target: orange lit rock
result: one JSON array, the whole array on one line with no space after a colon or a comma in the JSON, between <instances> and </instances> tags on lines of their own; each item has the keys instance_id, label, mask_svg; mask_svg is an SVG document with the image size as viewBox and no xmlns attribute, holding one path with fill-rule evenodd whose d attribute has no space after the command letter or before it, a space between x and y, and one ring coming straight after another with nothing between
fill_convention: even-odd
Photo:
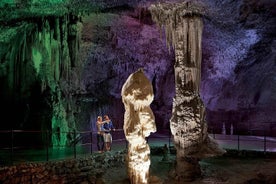
<instances>
[{"instance_id":1,"label":"orange lit rock","mask_svg":"<svg viewBox=\"0 0 276 184\"><path fill-rule=\"evenodd\" d=\"M126 138L128 142L128 154L126 159L128 166L128 172L129 178L132 184L144 184L149 183L150 152L149 144L148 146L146 139L151 133L156 131L155 118L153 113L151 109L150 110L150 105L154 98L152 85L148 78L144 74L143 70L139 68L139 70L130 75L124 84L121 93L123 102L125 107L124 122L124 131Z\"/></svg>"}]
</instances>

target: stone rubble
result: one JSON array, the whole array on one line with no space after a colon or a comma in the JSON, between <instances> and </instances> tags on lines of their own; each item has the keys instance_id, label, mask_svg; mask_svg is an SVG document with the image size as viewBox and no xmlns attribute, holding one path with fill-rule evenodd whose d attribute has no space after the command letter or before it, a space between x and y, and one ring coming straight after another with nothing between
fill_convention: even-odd
<instances>
[{"instance_id":1,"label":"stone rubble","mask_svg":"<svg viewBox=\"0 0 276 184\"><path fill-rule=\"evenodd\" d=\"M22 184L41 183L54 183L58 184L75 183L81 183L94 184L98 182L104 183L102 176L107 168L116 168L121 167L125 165L125 151L120 151L112 153L95 154L80 158L74 159L65 160L34 163L21 163L16 165L10 166L0 167L0 183L7 184L14 184L18 183Z\"/></svg>"}]
</instances>

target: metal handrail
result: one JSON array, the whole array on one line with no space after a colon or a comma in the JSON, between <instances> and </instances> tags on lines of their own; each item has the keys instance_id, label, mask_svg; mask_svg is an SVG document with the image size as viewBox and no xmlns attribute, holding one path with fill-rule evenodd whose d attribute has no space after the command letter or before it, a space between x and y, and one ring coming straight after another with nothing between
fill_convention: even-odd
<instances>
[{"instance_id":1,"label":"metal handrail","mask_svg":"<svg viewBox=\"0 0 276 184\"><path fill-rule=\"evenodd\" d=\"M83 137L85 137L80 134L88 134L89 137L86 138L87 142L75 141L74 140L72 146L73 150L74 158L76 158L78 153L76 147L81 146L79 147L90 145L90 154L92 154L94 150L93 151L93 146L95 147L96 143L94 142L93 141L93 135L97 133L97 131L90 130L82 131L72 131L66 132L52 131L26 130L0 130L0 135L1 135L5 134L7 138L11 137L11 141L8 145L7 147L0 147L0 151L2 150L6 150L6 151L10 150L10 157L11 163L13 163L14 155L17 151L18 150L23 149L23 151L26 147L19 146L14 144L14 142L13 138L16 137L15 134L28 133L28 134L39 133L44 134L45 132L46 138L46 143L45 141L42 145L38 145L45 149L46 161L49 161L49 152L52 147L50 146L49 141L49 137L51 134L58 133L72 133L74 134L74 138L73 140L77 139L77 133L81 138L78 140L82 140ZM267 147L268 143L275 143L274 138L270 140L270 138L265 135L263 136L259 136L260 138L259 140L255 140L253 141L263 142L263 152L266 153L267 151ZM155 137L153 132L153 134L146 139L150 141L149 142L154 139L167 139L169 147L171 147L172 143L172 135L170 134L162 136ZM236 135L228 138L227 140L236 141L237 141L237 150L240 150L240 141L252 141L249 139L242 139L240 135ZM121 135L119 135L118 139L113 139L114 142L126 141L126 145L127 147L127 142L125 138L120 138ZM123 129L116 129L115 133L116 132L120 132L119 133L123 132ZM215 137L214 135L214 138L219 140L225 140L223 139L219 139L219 136ZM36 150L37 146L34 145L33 147L29 147ZM216 134L221 136L222 138L222 134ZM70 146L66 148L70 149ZM1 159L1 155L0 153L0 157ZM9 133L10 135L6 134Z\"/></svg>"}]
</instances>

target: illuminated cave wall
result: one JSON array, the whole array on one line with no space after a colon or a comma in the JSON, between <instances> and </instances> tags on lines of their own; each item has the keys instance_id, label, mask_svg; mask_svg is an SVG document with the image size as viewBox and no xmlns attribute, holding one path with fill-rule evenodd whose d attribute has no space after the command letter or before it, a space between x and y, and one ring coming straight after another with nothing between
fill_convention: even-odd
<instances>
[{"instance_id":1,"label":"illuminated cave wall","mask_svg":"<svg viewBox=\"0 0 276 184\"><path fill-rule=\"evenodd\" d=\"M87 106L86 111L91 109L91 118L90 122L93 127L97 115L101 114L108 113L113 120L116 128L123 128L123 123L124 108L121 100L121 90L124 82L130 74L143 67L145 73L152 82L155 99L151 105L155 115L158 130L168 130L169 126L169 120L171 116L172 101L174 90L174 76L173 72L174 54L169 52L164 41L160 36L157 26L153 25L152 21L146 17L139 19L139 12L135 10L131 10L121 16L120 13L103 13L91 14L83 19L84 28L82 38L83 40L82 49L88 51L82 54L87 56L84 62L84 70L82 76L83 84L87 92L87 98L82 98L81 103ZM81 118L87 115L77 116Z\"/></svg>"},{"instance_id":2,"label":"illuminated cave wall","mask_svg":"<svg viewBox=\"0 0 276 184\"><path fill-rule=\"evenodd\" d=\"M276 117L273 109L275 109L276 95L275 77L276 73L275 66L275 38L276 26L274 22L276 21L275 2L270 0L236 1L227 0L225 1L214 0L207 3L211 13L209 18L205 19L205 28L203 34L203 63L201 90L202 97L207 110L207 120L211 132L213 128L216 133L221 133L225 124L227 134L231 134L231 125L234 130L234 134L240 133L260 135L264 133L268 135L275 135L276 129Z\"/></svg>"},{"instance_id":3,"label":"illuminated cave wall","mask_svg":"<svg viewBox=\"0 0 276 184\"><path fill-rule=\"evenodd\" d=\"M172 101L175 91L174 82L174 51L169 52L166 43L164 31L160 33L157 27L153 22L148 7L154 0L145 2L136 7L115 7L119 5L124 5L125 0L117 1L105 1L107 5L113 5L112 9L107 8L95 14L82 14L81 20L83 27L80 38L80 25L74 18L59 12L57 17L46 16L42 19L35 16L25 21L17 14L12 14L15 18L11 21L2 20L0 15L1 26L0 43L0 91L1 105L4 109L0 114L3 119L8 119L10 123L1 123L1 129L32 129L51 130L58 132L76 129L81 130L93 129L96 117L100 114L109 113L117 128L122 128L123 120L123 105L120 98L121 87L128 76L139 68L144 68L144 71L152 82L154 91L154 100L151 105L156 119L157 130L164 130L169 129L169 121L171 117ZM275 93L275 27L275 2L268 0L254 1L208 0L204 2L211 12L210 17L204 17L204 26L202 38L202 79L200 89L200 94L207 109L207 120L209 128L215 128L216 132L221 134L224 121L226 128L226 133L230 133L230 125L233 124L235 134L238 126L243 128L243 133L250 129L259 129L264 127L274 130L268 123L275 121L276 117L274 111L276 102ZM53 145L63 145L68 143L71 135L56 133L52 138ZM60 9L56 9L51 9L52 13ZM80 54L76 52L79 48Z\"/></svg>"},{"instance_id":4,"label":"illuminated cave wall","mask_svg":"<svg viewBox=\"0 0 276 184\"><path fill-rule=\"evenodd\" d=\"M228 0L224 1L212 0L203 2L207 15L203 17L204 25L202 37L202 62L200 95L207 110L207 117L208 127L218 133L222 133L224 122L226 127L226 133L230 133L231 123L235 133L258 133L253 129L259 129L262 133L264 128L270 131L266 132L272 135L275 128L271 131L270 125L275 122L276 117L273 111L275 104L275 87L274 83L275 69L274 63L275 37L275 17L273 11L273 1L234 1ZM127 75L142 67L154 84L155 98L152 104L152 108L156 116L156 122L158 130L168 128L168 123L171 116L172 100L174 93L174 74L173 69L174 59L174 51L167 52L164 29L159 32L157 26L152 22L148 7L150 3L139 6L125 11L115 10L97 15L90 23L93 28L90 33L94 36L84 36L88 40L92 40L92 48L86 63L83 80L87 90L95 96L95 87L105 95L111 97L108 110L117 121L122 121L120 114L119 105L111 99L118 99L120 88Z\"/></svg>"},{"instance_id":5,"label":"illuminated cave wall","mask_svg":"<svg viewBox=\"0 0 276 184\"><path fill-rule=\"evenodd\" d=\"M1 125L1 129L17 129L51 131L53 132L51 139L53 146L58 145L63 146L70 143L70 135L61 132L67 132L75 129L75 121L72 115L76 110L72 96L72 92L79 88L78 80L73 77L77 76L78 71L74 69L78 66L78 51L80 39L81 26L78 22L78 18L72 15L66 15L58 17L35 18L33 22L29 21L23 21L13 25L7 26L1 29L0 43L1 47L0 88L6 90L1 90L1 107L5 109L0 114L5 119L9 119L10 123ZM38 135L36 141L44 139L45 137Z\"/></svg>"},{"instance_id":6,"label":"illuminated cave wall","mask_svg":"<svg viewBox=\"0 0 276 184\"><path fill-rule=\"evenodd\" d=\"M1 0L0 5L0 7L3 6L10 4L18 4L31 3L35 4L40 3L59 3L69 1L67 0Z\"/></svg>"}]
</instances>

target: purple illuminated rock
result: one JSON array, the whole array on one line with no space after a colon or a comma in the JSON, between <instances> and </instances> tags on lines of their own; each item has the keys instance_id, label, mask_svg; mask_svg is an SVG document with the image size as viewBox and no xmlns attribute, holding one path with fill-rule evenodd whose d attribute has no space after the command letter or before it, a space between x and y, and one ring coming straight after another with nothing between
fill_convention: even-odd
<instances>
[{"instance_id":1,"label":"purple illuminated rock","mask_svg":"<svg viewBox=\"0 0 276 184\"><path fill-rule=\"evenodd\" d=\"M164 26L166 33L166 38L168 46L172 45L175 51L175 83L176 93L173 102L173 110L170 125L171 131L174 138L174 143L177 150L177 155L176 176L182 178L185 180L189 180L193 177L199 175L200 171L197 158L198 159L223 153L216 143L208 137L207 128L207 123L205 120L205 108L199 93L199 89L201 78L201 70L202 50L201 46L203 26L203 22L201 16L203 12L203 8L190 2L184 2L182 3L165 3L153 5L151 6L151 10L153 19L160 27Z\"/></svg>"}]
</instances>

